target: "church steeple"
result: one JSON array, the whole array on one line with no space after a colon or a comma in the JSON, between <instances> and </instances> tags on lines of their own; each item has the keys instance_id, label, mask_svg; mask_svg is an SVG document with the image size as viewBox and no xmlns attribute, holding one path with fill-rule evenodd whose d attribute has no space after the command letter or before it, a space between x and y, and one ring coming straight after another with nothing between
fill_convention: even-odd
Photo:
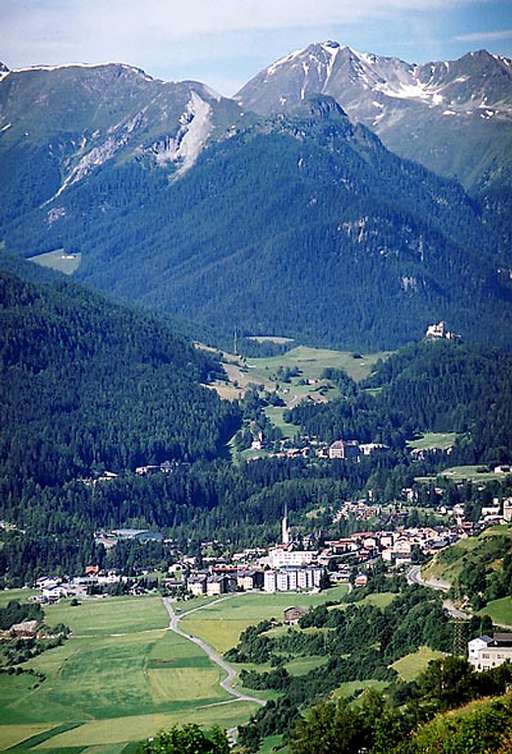
<instances>
[{"instance_id":1,"label":"church steeple","mask_svg":"<svg viewBox=\"0 0 512 754\"><path fill-rule=\"evenodd\" d=\"M288 526L288 516L287 503L285 503L284 514L282 521L282 543L288 545L290 541L289 531Z\"/></svg>"}]
</instances>

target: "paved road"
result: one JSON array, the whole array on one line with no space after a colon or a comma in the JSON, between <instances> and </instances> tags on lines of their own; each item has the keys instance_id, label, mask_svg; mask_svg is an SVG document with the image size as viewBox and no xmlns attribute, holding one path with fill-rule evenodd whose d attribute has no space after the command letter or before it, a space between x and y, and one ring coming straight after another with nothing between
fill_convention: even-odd
<instances>
[{"instance_id":1,"label":"paved road","mask_svg":"<svg viewBox=\"0 0 512 754\"><path fill-rule=\"evenodd\" d=\"M423 578L421 574L421 566L411 566L407 574L407 580L409 584L415 584L428 587L445 593L449 591L450 587L448 583L441 580L428 580ZM471 614L457 608L450 599L443 600L443 607L449 614L453 618L466 620L471 618Z\"/></svg>"},{"instance_id":2,"label":"paved road","mask_svg":"<svg viewBox=\"0 0 512 754\"><path fill-rule=\"evenodd\" d=\"M451 585L441 580L428 580L423 578L421 574L421 566L411 566L407 574L407 581L411 584L416 584L429 587L442 592L448 592Z\"/></svg>"},{"instance_id":3,"label":"paved road","mask_svg":"<svg viewBox=\"0 0 512 754\"><path fill-rule=\"evenodd\" d=\"M220 681L220 686L236 700L255 703L263 707L266 702L255 697L240 692L234 685L237 673L213 648L201 639L192 635L187 633L179 627L179 623L182 617L221 601L227 598L212 602L207 605L189 611L178 616L175 612L170 598L166 597L162 601L168 613L170 620L169 629L173 631L177 634L191 641L201 648L210 659L214 663L226 674L225 678Z\"/></svg>"}]
</instances>

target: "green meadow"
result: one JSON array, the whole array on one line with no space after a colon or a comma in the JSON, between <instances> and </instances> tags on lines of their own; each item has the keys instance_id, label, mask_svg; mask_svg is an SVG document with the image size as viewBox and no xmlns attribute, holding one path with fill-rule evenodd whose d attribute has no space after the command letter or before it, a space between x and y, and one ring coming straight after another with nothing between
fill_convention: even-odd
<instances>
[{"instance_id":1,"label":"green meadow","mask_svg":"<svg viewBox=\"0 0 512 754\"><path fill-rule=\"evenodd\" d=\"M283 610L290 606L298 606L308 608L330 600L341 599L347 592L347 587L339 586L319 594L299 593L284 593L268 594L259 592L235 595L217 603L209 604L202 610L185 615L181 623L182 629L190 634L201 638L220 652L224 652L237 644L240 634L246 628L263 620L275 619L280 622L283 617Z\"/></svg>"},{"instance_id":2,"label":"green meadow","mask_svg":"<svg viewBox=\"0 0 512 754\"><path fill-rule=\"evenodd\" d=\"M443 450L447 450L455 445L458 434L454 432L441 433L437 432L428 432L412 440L407 441L407 445L410 449L425 450L432 450L436 449Z\"/></svg>"},{"instance_id":3,"label":"green meadow","mask_svg":"<svg viewBox=\"0 0 512 754\"><path fill-rule=\"evenodd\" d=\"M252 704L234 701L220 686L221 671L191 642L167 630L168 616L158 596L83 601L77 608L63 602L46 609L46 620L50 625L63 622L73 630L72 637L61 646L29 661L25 666L45 673L47 679L42 683L32 675L0 675L0 750L56 752L66 748L70 753L94 749L95 754L128 754L131 744L177 722L189 721L207 725L216 723L229 728L247 719L256 707Z\"/></svg>"},{"instance_id":4,"label":"green meadow","mask_svg":"<svg viewBox=\"0 0 512 754\"><path fill-rule=\"evenodd\" d=\"M81 254L66 252L64 248L60 248L55 250L34 256L29 258L29 260L41 266L52 269L67 275L71 275L79 268L81 261Z\"/></svg>"},{"instance_id":5,"label":"green meadow","mask_svg":"<svg viewBox=\"0 0 512 754\"><path fill-rule=\"evenodd\" d=\"M478 613L482 615L489 615L495 624L503 626L512 626L512 597L508 596L503 598L491 601L484 606Z\"/></svg>"},{"instance_id":6,"label":"green meadow","mask_svg":"<svg viewBox=\"0 0 512 754\"><path fill-rule=\"evenodd\" d=\"M461 482L465 481L474 482L482 482L501 481L509 477L510 473L501 473L488 470L485 466L479 465L464 465L451 467L440 472L439 476L447 478L454 482ZM431 476L416 477L414 481L419 482L430 483L435 481L435 477Z\"/></svg>"},{"instance_id":7,"label":"green meadow","mask_svg":"<svg viewBox=\"0 0 512 754\"><path fill-rule=\"evenodd\" d=\"M428 647L424 646L419 648L416 652L407 655L394 662L391 667L398 673L403 680L408 682L413 680L424 671L432 660L438 659L444 656L443 652L433 650Z\"/></svg>"}]
</instances>

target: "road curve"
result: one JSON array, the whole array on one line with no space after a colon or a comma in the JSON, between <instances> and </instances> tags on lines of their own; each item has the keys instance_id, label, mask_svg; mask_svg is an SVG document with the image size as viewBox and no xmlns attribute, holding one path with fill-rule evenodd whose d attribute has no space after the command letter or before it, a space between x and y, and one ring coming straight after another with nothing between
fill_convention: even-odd
<instances>
[{"instance_id":1,"label":"road curve","mask_svg":"<svg viewBox=\"0 0 512 754\"><path fill-rule=\"evenodd\" d=\"M214 663L226 674L225 678L220 681L220 686L229 694L237 700L255 703L261 706L265 705L265 701L241 692L233 685L236 678L236 671L209 645L201 639L185 632L179 627L179 623L182 617L203 608L197 608L179 616L175 612L170 597L163 597L162 600L170 619L169 629L178 635L196 644L209 658ZM207 603L211 605L216 603Z\"/></svg>"},{"instance_id":2,"label":"road curve","mask_svg":"<svg viewBox=\"0 0 512 754\"><path fill-rule=\"evenodd\" d=\"M447 582L428 580L422 578L420 566L411 566L407 574L407 580L409 584L415 584L431 588L444 593L449 592L450 586ZM445 599L443 602L443 607L453 619L469 620L472 615L456 607L450 599Z\"/></svg>"}]
</instances>

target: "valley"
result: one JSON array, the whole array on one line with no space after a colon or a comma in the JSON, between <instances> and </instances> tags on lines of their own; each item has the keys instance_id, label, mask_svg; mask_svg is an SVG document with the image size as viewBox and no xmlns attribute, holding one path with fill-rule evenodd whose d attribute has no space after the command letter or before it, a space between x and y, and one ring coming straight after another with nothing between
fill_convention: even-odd
<instances>
[{"instance_id":1,"label":"valley","mask_svg":"<svg viewBox=\"0 0 512 754\"><path fill-rule=\"evenodd\" d=\"M245 45L252 33L233 22L229 39L212 55L210 23L225 23L221 0L211 16L184 5L161 25L150 0L140 29L127 2L112 39L93 2L83 14L84 28L70 24L61 41L76 32L118 54L117 42L132 35L134 62L96 62L0 66L0 751L21 754L494 754L512 752L512 58L494 50L509 38L509 29L484 34L493 50L467 50L465 26L443 25L445 59L407 62L396 51L415 50L408 38L367 53L333 40L303 43L309 28L300 20L273 63L283 26L259 28L256 8L257 53ZM206 62L238 93L227 97L195 79L168 80L172 61L196 58L190 77ZM166 44L165 63L144 55L144 24ZM192 10L202 25L190 50L179 24ZM23 49L40 50L30 23ZM286 55L292 35L303 45ZM158 77L141 68L153 60Z\"/></svg>"}]
</instances>

